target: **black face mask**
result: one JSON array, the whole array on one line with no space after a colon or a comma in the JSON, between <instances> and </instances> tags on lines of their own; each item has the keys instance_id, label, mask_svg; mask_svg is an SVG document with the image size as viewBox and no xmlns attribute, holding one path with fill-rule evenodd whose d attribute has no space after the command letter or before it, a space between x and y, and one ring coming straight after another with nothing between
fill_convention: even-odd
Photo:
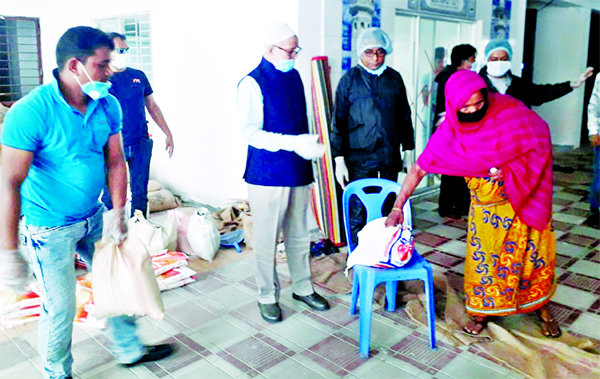
<instances>
[{"instance_id":1,"label":"black face mask","mask_svg":"<svg viewBox=\"0 0 600 379\"><path fill-rule=\"evenodd\" d=\"M487 98L482 108L472 113L463 113L459 111L457 113L457 117L460 123L461 122L477 122L481 121L484 117L488 108L488 105Z\"/></svg>"}]
</instances>

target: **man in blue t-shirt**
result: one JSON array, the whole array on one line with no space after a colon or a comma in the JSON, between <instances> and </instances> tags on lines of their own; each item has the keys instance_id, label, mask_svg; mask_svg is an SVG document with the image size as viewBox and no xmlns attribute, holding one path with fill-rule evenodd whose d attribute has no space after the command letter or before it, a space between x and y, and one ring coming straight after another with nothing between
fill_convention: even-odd
<instances>
[{"instance_id":1,"label":"man in blue t-shirt","mask_svg":"<svg viewBox=\"0 0 600 379\"><path fill-rule=\"evenodd\" d=\"M148 133L146 117L146 108L155 122L167 136L166 143L166 150L171 158L174 147L172 134L159 107L154 99L152 88L146 76L142 71L128 67L129 53L129 48L124 35L117 33L110 33L109 37L115 45L115 49L111 54L110 68L115 74L109 79L112 84L109 92L119 100L123 113L123 127L122 131L125 159L129 167L130 184L132 196L131 216L137 208L146 216L148 202L147 191L153 142ZM105 191L102 200L108 208L113 208L108 191Z\"/></svg>"},{"instance_id":2,"label":"man in blue t-shirt","mask_svg":"<svg viewBox=\"0 0 600 379\"><path fill-rule=\"evenodd\" d=\"M127 175L121 141L121 111L117 100L108 93L110 71L108 67L113 43L106 34L97 29L81 26L68 30L59 40L56 50L58 68L53 71L54 80L35 89L12 106L5 119L2 140L2 168L0 188L0 286L24 293L30 265L39 284L42 304L38 329L39 352L45 372L44 378L71 378L73 358L71 352L73 325L76 308L75 251L91 267L95 242L102 238L112 237L119 244L127 237L125 211ZM173 348L168 344L149 347L142 345L136 335L135 320L122 316L108 319L109 337L113 342L112 351L123 365L128 366L163 358L171 354ZM115 208L107 213L98 199L106 182Z\"/></svg>"}]
</instances>

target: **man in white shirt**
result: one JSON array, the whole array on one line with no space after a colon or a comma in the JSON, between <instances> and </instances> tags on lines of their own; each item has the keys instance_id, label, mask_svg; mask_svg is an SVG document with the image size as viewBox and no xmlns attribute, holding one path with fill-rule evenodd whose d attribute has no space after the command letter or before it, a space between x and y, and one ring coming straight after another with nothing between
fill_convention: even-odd
<instances>
[{"instance_id":1,"label":"man in white shirt","mask_svg":"<svg viewBox=\"0 0 600 379\"><path fill-rule=\"evenodd\" d=\"M295 59L300 50L297 35L285 24L275 24L268 29L265 40L265 52L259 66L242 79L238 86L238 104L240 115L242 138L249 144L246 168L244 178L248 184L248 191L254 226L253 244L256 260L256 281L258 289L258 302L261 315L266 322L278 322L282 320L281 310L279 306L280 287L275 268L275 258L277 239L281 228L283 232L287 258L293 289L293 299L303 302L313 309L322 311L330 308L328 302L315 292L312 285L309 260L310 246L307 218L309 213L308 196L313 180L311 160L321 157L324 153L324 146L317 142L318 135L308 135L308 124L303 85L298 72L294 69Z\"/></svg>"}]
</instances>

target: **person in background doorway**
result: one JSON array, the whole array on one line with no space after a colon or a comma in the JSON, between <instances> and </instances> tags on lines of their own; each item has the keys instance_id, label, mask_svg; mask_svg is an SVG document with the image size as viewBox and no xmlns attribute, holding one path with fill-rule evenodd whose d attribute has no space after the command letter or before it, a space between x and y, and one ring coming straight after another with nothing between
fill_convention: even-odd
<instances>
[{"instance_id":1,"label":"person in background doorway","mask_svg":"<svg viewBox=\"0 0 600 379\"><path fill-rule=\"evenodd\" d=\"M123 128L122 132L125 158L129 168L129 180L132 196L130 213L132 217L136 209L141 211L146 217L148 204L147 188L149 179L150 163L152 155L153 141L149 136L146 115L146 109L154 121L166 135L166 150L170 158L174 150L173 136L158 105L155 101L152 88L146 76L142 71L129 67L129 47L124 35L117 33L110 33L109 37L113 41L115 48L111 53L111 62L109 67L114 73L110 79L112 85L109 92L117 98L123 111ZM113 209L109 191L105 189L102 200L108 209Z\"/></svg>"},{"instance_id":2,"label":"person in background doorway","mask_svg":"<svg viewBox=\"0 0 600 379\"><path fill-rule=\"evenodd\" d=\"M294 68L296 58L301 49L298 45L298 37L287 24L277 23L268 28L265 38L265 51L259 66L242 79L237 87L242 139L249 144L244 178L248 185L248 192L254 227L253 244L256 262L256 282L258 289L258 305L262 318L269 323L283 321L279 305L280 287L275 265L275 258L278 235L282 231L293 290L292 298L304 303L314 310L323 311L329 309L329 305L325 299L314 291L311 279L311 269L309 264L310 242L308 227L309 208L308 199L313 179L312 160L324 155L325 147L317 141L319 136L308 134L307 109L303 85L299 73Z\"/></svg>"},{"instance_id":3,"label":"person in background doorway","mask_svg":"<svg viewBox=\"0 0 600 379\"><path fill-rule=\"evenodd\" d=\"M75 255L76 251L90 269L94 252L94 243L102 238L112 237L118 244L126 238L127 228L124 208L126 200L127 176L121 141L121 111L117 100L108 93L110 72L108 65L113 42L103 31L84 26L68 29L59 40L56 50L58 68L53 71L54 80L48 84L37 87L15 104L6 116L2 138L2 172L0 190L0 284L18 291L23 291L28 271L28 260L41 289L42 305L37 333L41 360L45 378L69 378L72 374L73 357L71 353L73 325L76 309L76 288ZM172 345L144 346L137 337L135 320L129 316L108 318L108 335L112 342L112 351L122 365L129 367L169 356L173 352ZM106 182L115 208L103 215L105 208L98 200Z\"/></svg>"},{"instance_id":4,"label":"person in background doorway","mask_svg":"<svg viewBox=\"0 0 600 379\"><path fill-rule=\"evenodd\" d=\"M469 214L470 203L470 193L464 178L460 177L445 175L441 176L438 213L442 217L447 217L458 219ZM445 67L435 80L438 85L436 97L437 98L434 119L434 129L443 117L445 110L445 85L450 76L456 72L463 70L473 70L475 66L477 52L475 48L468 44L462 44L454 47L451 52L451 64Z\"/></svg>"},{"instance_id":5,"label":"person in background doorway","mask_svg":"<svg viewBox=\"0 0 600 379\"><path fill-rule=\"evenodd\" d=\"M403 166L401 148L405 154L404 164L409 170L414 159L414 131L411 119L411 113L403 80L399 73L385 64L385 56L392 52L391 40L385 31L379 28L368 28L357 37L357 53L360 58L359 64L347 72L340 81L336 90L332 129L330 137L332 153L335 163L335 176L342 189L349 182L364 178L383 178L396 181ZM353 198L350 205L350 222L352 235L347 237L357 243L357 233L365 225L366 212L360 202Z\"/></svg>"},{"instance_id":6,"label":"person in background doorway","mask_svg":"<svg viewBox=\"0 0 600 379\"><path fill-rule=\"evenodd\" d=\"M589 199L591 215L584 221L585 225L596 228L600 228L600 214L599 210L600 204L600 75L597 75L595 81L591 97L588 106L588 129L590 141L593 147L594 154L593 167L593 181L590 190L590 195Z\"/></svg>"},{"instance_id":7,"label":"person in background doorway","mask_svg":"<svg viewBox=\"0 0 600 379\"><path fill-rule=\"evenodd\" d=\"M423 108L421 113L422 117L421 121L424 127L429 129L429 136L433 131L433 120L435 113L437 98L438 83L434 80L444 68L444 64L446 57L446 50L442 47L435 47L434 60L431 67L431 71L427 72L422 78L421 85L421 94L423 101Z\"/></svg>"},{"instance_id":8,"label":"person in background doorway","mask_svg":"<svg viewBox=\"0 0 600 379\"><path fill-rule=\"evenodd\" d=\"M434 125L437 125L445 110L445 96L444 92L445 84L451 75L456 72L462 70L472 70L475 68L477 53L476 48L469 44L463 44L453 47L451 53L451 63L445 67L443 69L436 77L435 80L438 86L436 93L436 103Z\"/></svg>"},{"instance_id":9,"label":"person in background doorway","mask_svg":"<svg viewBox=\"0 0 600 379\"><path fill-rule=\"evenodd\" d=\"M446 113L445 118L406 178L393 208L386 221L387 226L402 224L403 218L402 209L421 179L430 172L466 177L474 206L469 214L464 282L466 311L472 318L464 327L465 333L479 335L491 317L511 315L536 311L541 321L541 330L544 335L555 338L561 335L558 321L552 317L548 304L556 289L556 243L552 226L552 147L548 125L534 112L512 97L487 91L485 82L477 73L464 70L453 74L446 84Z\"/></svg>"}]
</instances>

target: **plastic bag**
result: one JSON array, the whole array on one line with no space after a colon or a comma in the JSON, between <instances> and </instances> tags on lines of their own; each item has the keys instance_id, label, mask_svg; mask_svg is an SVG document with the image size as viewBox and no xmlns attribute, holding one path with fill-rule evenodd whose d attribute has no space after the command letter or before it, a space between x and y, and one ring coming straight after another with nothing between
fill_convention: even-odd
<instances>
[{"instance_id":1,"label":"plastic bag","mask_svg":"<svg viewBox=\"0 0 600 379\"><path fill-rule=\"evenodd\" d=\"M156 225L146 220L143 214L140 210L136 210L133 217L128 221L129 233L130 236L135 236L146 248L150 254L166 249L172 251L176 250L177 240L177 221L173 215L169 213L166 219L162 225Z\"/></svg>"},{"instance_id":2,"label":"plastic bag","mask_svg":"<svg viewBox=\"0 0 600 379\"><path fill-rule=\"evenodd\" d=\"M364 228L358 233L358 244L352 253L350 253L347 262L347 271L356 264L381 268L400 268L409 262L412 256L414 248L414 240L411 227L406 223L393 227L385 227L386 216L374 220L366 224Z\"/></svg>"},{"instance_id":3,"label":"plastic bag","mask_svg":"<svg viewBox=\"0 0 600 379\"><path fill-rule=\"evenodd\" d=\"M178 226L177 229L177 236L176 251L184 252L189 255L196 255L189 243L188 238L188 228L190 219L190 215L178 208L178 209L169 210L167 213L172 215L176 221Z\"/></svg>"},{"instance_id":4,"label":"plastic bag","mask_svg":"<svg viewBox=\"0 0 600 379\"><path fill-rule=\"evenodd\" d=\"M192 249L194 254L203 259L212 262L215 255L218 250L220 243L220 234L215 222L208 209L201 207L196 210L192 215L188 224L187 233L188 241Z\"/></svg>"},{"instance_id":5,"label":"plastic bag","mask_svg":"<svg viewBox=\"0 0 600 379\"><path fill-rule=\"evenodd\" d=\"M95 317L101 319L122 315L137 316L148 316L159 319L164 318L164 309L156 278L148 251L138 239L131 235L118 247L111 239L107 242L97 242L92 264L92 285Z\"/></svg>"}]
</instances>

